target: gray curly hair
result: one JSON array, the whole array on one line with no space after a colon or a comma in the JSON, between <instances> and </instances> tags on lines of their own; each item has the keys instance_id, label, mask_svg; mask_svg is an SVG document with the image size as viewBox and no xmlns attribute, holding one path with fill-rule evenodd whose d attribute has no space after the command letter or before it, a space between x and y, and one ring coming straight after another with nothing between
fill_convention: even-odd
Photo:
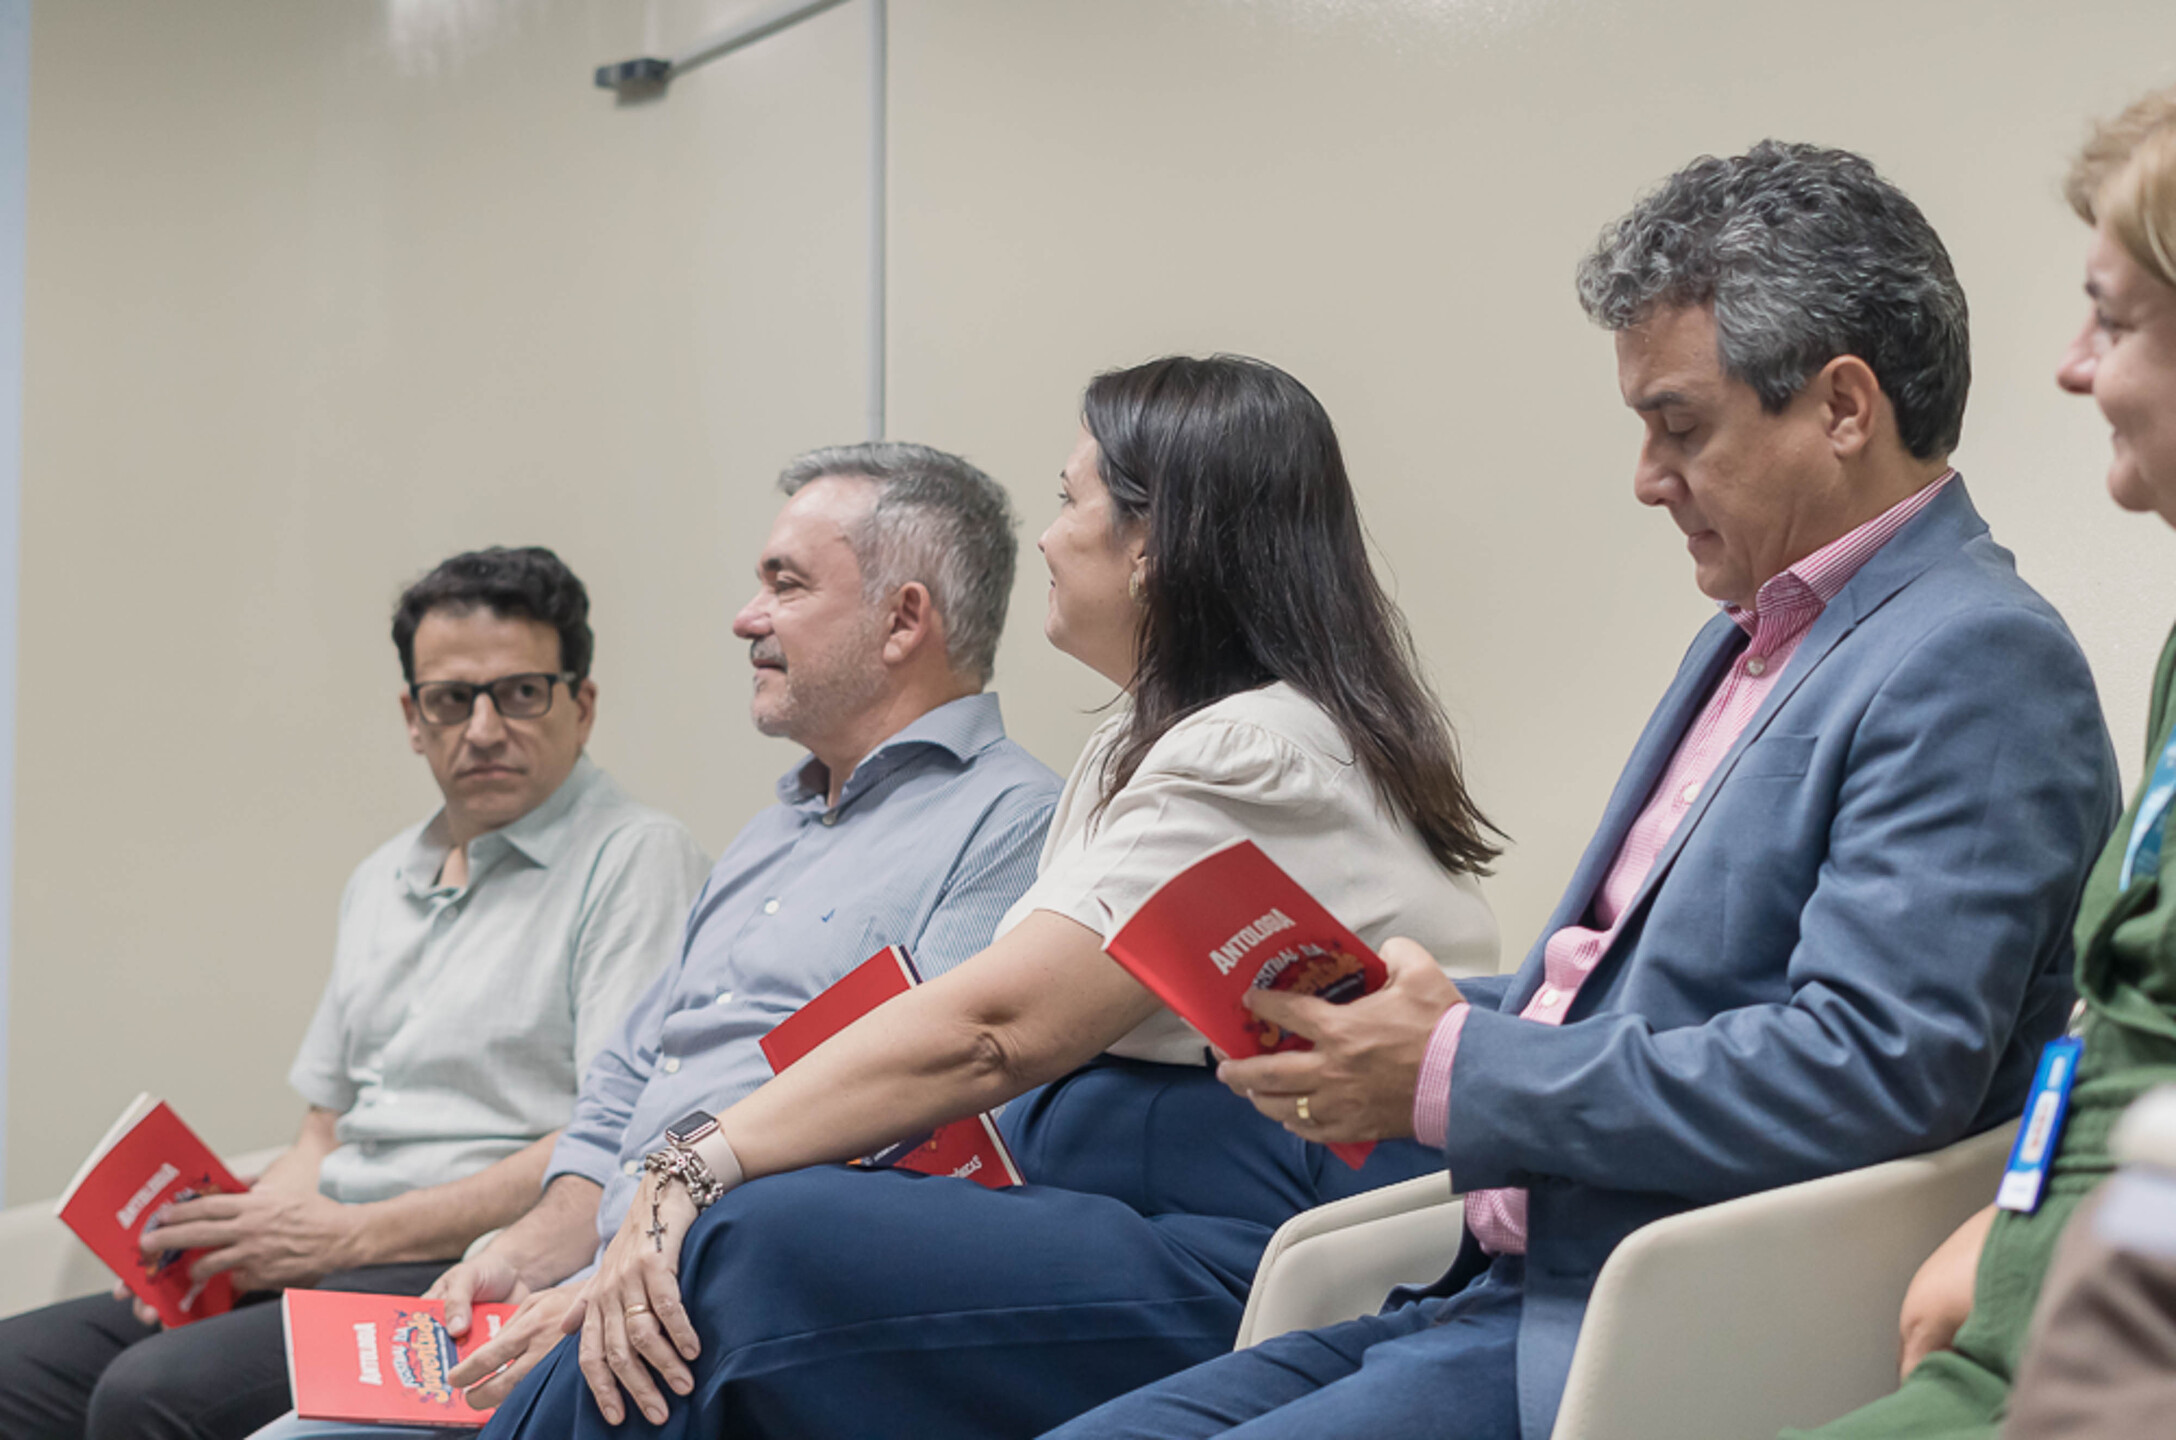
<instances>
[{"instance_id":1,"label":"gray curly hair","mask_svg":"<svg viewBox=\"0 0 2176 1440\"><path fill-rule=\"evenodd\" d=\"M1637 326L1659 307L1712 306L1722 369L1755 390L1768 412L1780 412L1822 366L1841 354L1867 362L1895 409L1902 441L1913 456L1927 460L1953 451L1960 438L1970 376L1968 311L1947 251L1919 208L1862 157L1848 151L1768 140L1731 159L1703 156L1672 175L1605 231L1577 272L1579 299L1591 319L1614 332Z\"/></svg>"},{"instance_id":2,"label":"gray curly hair","mask_svg":"<svg viewBox=\"0 0 2176 1440\"><path fill-rule=\"evenodd\" d=\"M874 505L847 537L862 572L864 597L872 603L913 580L925 584L944 622L948 659L954 670L987 685L991 677L1009 603L1017 559L1016 521L1007 493L983 471L958 456L923 445L897 442L871 442L812 450L791 461L780 474L777 487L789 497L820 478L839 477L866 478L878 487Z\"/></svg>"}]
</instances>

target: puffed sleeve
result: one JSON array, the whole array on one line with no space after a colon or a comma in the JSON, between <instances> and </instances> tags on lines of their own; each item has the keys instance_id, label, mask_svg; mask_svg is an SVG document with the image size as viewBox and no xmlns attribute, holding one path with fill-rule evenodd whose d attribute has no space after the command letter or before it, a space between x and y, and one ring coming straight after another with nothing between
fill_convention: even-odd
<instances>
[{"instance_id":1,"label":"puffed sleeve","mask_svg":"<svg viewBox=\"0 0 2176 1440\"><path fill-rule=\"evenodd\" d=\"M1333 766L1287 738L1251 722L1208 716L1181 722L1157 741L1123 789L1089 822L1076 842L1055 854L1014 911L1050 910L1106 936L1133 913L1160 884L1211 850L1240 837L1254 838L1275 855L1279 836L1301 836L1318 829L1332 801ZM1101 786L1099 772L1081 777L1092 793Z\"/></svg>"}]
</instances>

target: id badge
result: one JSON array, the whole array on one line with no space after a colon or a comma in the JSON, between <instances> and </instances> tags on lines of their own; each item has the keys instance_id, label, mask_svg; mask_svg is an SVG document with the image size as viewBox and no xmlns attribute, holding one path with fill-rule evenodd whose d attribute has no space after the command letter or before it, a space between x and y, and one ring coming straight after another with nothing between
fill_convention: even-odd
<instances>
[{"instance_id":1,"label":"id badge","mask_svg":"<svg viewBox=\"0 0 2176 1440\"><path fill-rule=\"evenodd\" d=\"M2033 1213L2040 1202L2067 1108L2083 1040L2067 1035L2049 1043L2040 1060L2025 1113L1994 1201L1998 1208L2025 1214Z\"/></svg>"}]
</instances>

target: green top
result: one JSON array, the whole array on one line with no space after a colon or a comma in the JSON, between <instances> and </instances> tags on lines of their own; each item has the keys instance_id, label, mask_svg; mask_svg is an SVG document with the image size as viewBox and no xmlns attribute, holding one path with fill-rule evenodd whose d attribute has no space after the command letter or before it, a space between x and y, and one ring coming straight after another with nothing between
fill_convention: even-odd
<instances>
[{"instance_id":1,"label":"green top","mask_svg":"<svg viewBox=\"0 0 2176 1440\"><path fill-rule=\"evenodd\" d=\"M2117 887L2126 843L2152 770L2176 723L2176 632L2172 632L2158 663L2148 730L2147 775L2087 878L2076 926L2077 987L2087 1006L2084 1044L2067 1118L2041 1203L2032 1214L1999 1213L1981 1252L1971 1312L1949 1351L1937 1351L1916 1368L1900 1390L1812 1432L1816 1440L1996 1440L2034 1307L2061 1232L2080 1200L2113 1171L2107 1143L2115 1121L2138 1095L2155 1084L2176 1081L2176 859L2176 845L2165 846L2157 875L2138 878L2127 894Z\"/></svg>"},{"instance_id":2,"label":"green top","mask_svg":"<svg viewBox=\"0 0 2176 1440\"><path fill-rule=\"evenodd\" d=\"M2128 893L2118 887L2125 845L2155 764L2176 723L2176 632L2172 632L2157 666L2148 731L2145 776L2085 883L2076 929L2077 987L2087 1007L2085 1047L2043 1203L2032 1215L2001 1214L1982 1253L1971 1319L1957 1338L1957 1351L2005 1379L2014 1375L2031 1312L2060 1232L2079 1200L2113 1171L2108 1139L2117 1119L2139 1095L2156 1084L2176 1082L2176 846L2165 846L2156 875L2136 878Z\"/></svg>"},{"instance_id":3,"label":"green top","mask_svg":"<svg viewBox=\"0 0 2176 1440\"><path fill-rule=\"evenodd\" d=\"M2076 931L2078 989L2092 1013L2096 1031L2115 1027L2163 1058L2176 1058L2176 924L2176 886L2169 882L2169 867L2176 862L2176 847L2164 847L2158 872L2123 894L2117 887L2125 846L2152 773L2176 720L2171 692L2176 686L2176 632L2172 632L2158 662L2148 729L2145 777L2088 878Z\"/></svg>"}]
</instances>

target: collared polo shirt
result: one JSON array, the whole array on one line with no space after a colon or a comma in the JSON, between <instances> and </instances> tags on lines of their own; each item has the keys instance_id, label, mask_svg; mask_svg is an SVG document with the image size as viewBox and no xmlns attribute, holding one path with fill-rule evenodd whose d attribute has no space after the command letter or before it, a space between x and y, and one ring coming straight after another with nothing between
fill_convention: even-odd
<instances>
[{"instance_id":1,"label":"collared polo shirt","mask_svg":"<svg viewBox=\"0 0 2176 1440\"><path fill-rule=\"evenodd\" d=\"M665 1127L693 1109L720 1112L772 1076L757 1041L780 1021L885 945L903 946L927 979L987 947L999 919L1035 877L1037 856L1059 788L1057 776L1005 736L997 699L985 693L950 702L918 718L864 757L830 807L828 771L811 757L780 780L777 803L756 816L720 858L689 917L679 961L646 991L584 1079L575 1115L555 1149L548 1177L577 1174L604 1186L598 1220L601 1238L614 1234L633 1195L642 1156L661 1145Z\"/></svg>"},{"instance_id":2,"label":"collared polo shirt","mask_svg":"<svg viewBox=\"0 0 2176 1440\"><path fill-rule=\"evenodd\" d=\"M437 881L450 847L443 812L395 837L354 871L342 899L333 971L289 1078L308 1103L339 1112L336 1147L319 1170L322 1193L342 1202L374 1201L476 1172L566 1123L581 1072L647 983L669 962L708 858L678 821L630 799L585 756L547 801L513 822L469 841L469 881L458 888Z\"/></svg>"}]
</instances>

